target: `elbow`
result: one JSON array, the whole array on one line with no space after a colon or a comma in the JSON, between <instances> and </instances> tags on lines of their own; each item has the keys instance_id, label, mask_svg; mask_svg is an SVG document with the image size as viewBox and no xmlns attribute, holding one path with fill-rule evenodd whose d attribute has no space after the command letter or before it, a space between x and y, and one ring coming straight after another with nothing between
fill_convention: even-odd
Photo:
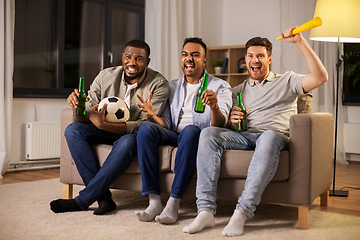
<instances>
[{"instance_id":1,"label":"elbow","mask_svg":"<svg viewBox=\"0 0 360 240\"><path fill-rule=\"evenodd\" d=\"M328 74L326 70L319 78L320 84L321 85L322 85L326 82L328 81Z\"/></svg>"}]
</instances>

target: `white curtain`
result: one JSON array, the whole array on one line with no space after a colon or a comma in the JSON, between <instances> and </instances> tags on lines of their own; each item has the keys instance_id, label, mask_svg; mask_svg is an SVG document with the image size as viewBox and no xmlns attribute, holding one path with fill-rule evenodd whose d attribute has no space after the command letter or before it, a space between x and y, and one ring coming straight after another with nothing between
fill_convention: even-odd
<instances>
[{"instance_id":1,"label":"white curtain","mask_svg":"<svg viewBox=\"0 0 360 240\"><path fill-rule=\"evenodd\" d=\"M313 112L329 112L333 114L335 118L336 82L337 43L333 43L321 42L309 40L310 31L307 31L302 33L302 34L320 58L328 72L329 78L327 82L318 88L312 91L313 96ZM299 26L313 18L316 4L316 0L304 0L300 1L296 0L280 0L280 26L283 31L292 26ZM294 72L306 74L309 72L307 64L299 49L288 43L281 41L281 72L288 70L293 70ZM343 132L343 115L344 109L340 97L338 105L339 107L338 117L337 163L347 163L345 156ZM340 82L338 92L341 97L342 87L342 73L340 73Z\"/></svg>"},{"instance_id":2,"label":"white curtain","mask_svg":"<svg viewBox=\"0 0 360 240\"><path fill-rule=\"evenodd\" d=\"M183 42L186 37L200 37L200 0L147 0L146 3L145 26L145 40L151 48L151 57L150 67L160 72L169 80L178 79L182 74L180 63L180 55L182 48Z\"/></svg>"},{"instance_id":3,"label":"white curtain","mask_svg":"<svg viewBox=\"0 0 360 240\"><path fill-rule=\"evenodd\" d=\"M0 96L0 133L1 131L0 140L0 179L8 169L10 162L11 125L12 113L12 95L13 87L12 83L13 73L14 30L15 18L15 0L1 0L0 9L0 15L2 18L0 25Z\"/></svg>"}]
</instances>

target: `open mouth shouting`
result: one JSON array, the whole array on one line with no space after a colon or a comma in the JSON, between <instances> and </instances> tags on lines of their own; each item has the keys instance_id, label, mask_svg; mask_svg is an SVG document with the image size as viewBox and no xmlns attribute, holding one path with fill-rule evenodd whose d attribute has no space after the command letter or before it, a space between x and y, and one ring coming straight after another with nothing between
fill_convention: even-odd
<instances>
[{"instance_id":1,"label":"open mouth shouting","mask_svg":"<svg viewBox=\"0 0 360 240\"><path fill-rule=\"evenodd\" d=\"M195 63L193 62L186 62L184 65L184 69L192 71L190 70L193 70L195 67Z\"/></svg>"},{"instance_id":2,"label":"open mouth shouting","mask_svg":"<svg viewBox=\"0 0 360 240\"><path fill-rule=\"evenodd\" d=\"M251 67L251 72L255 73L259 73L260 71L260 66L251 66L250 69Z\"/></svg>"},{"instance_id":3,"label":"open mouth shouting","mask_svg":"<svg viewBox=\"0 0 360 240\"><path fill-rule=\"evenodd\" d=\"M127 76L132 77L133 77L137 76L138 72L138 68L131 66L127 65L129 66L126 66L126 70Z\"/></svg>"}]
</instances>

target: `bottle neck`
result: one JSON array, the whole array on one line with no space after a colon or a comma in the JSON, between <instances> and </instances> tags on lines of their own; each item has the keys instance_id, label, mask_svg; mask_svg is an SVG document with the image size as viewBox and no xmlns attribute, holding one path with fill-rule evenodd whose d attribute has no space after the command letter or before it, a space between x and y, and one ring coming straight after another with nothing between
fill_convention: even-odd
<instances>
[{"instance_id":1,"label":"bottle neck","mask_svg":"<svg viewBox=\"0 0 360 240\"><path fill-rule=\"evenodd\" d=\"M84 92L84 78L82 77L80 77L79 86L79 90L80 92Z\"/></svg>"}]
</instances>

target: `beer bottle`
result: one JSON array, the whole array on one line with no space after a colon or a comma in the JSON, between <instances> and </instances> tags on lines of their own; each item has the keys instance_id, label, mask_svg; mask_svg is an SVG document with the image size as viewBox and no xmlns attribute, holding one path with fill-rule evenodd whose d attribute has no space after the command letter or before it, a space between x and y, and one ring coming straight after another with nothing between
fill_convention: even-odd
<instances>
[{"instance_id":1,"label":"beer bottle","mask_svg":"<svg viewBox=\"0 0 360 240\"><path fill-rule=\"evenodd\" d=\"M86 102L86 94L84 88L84 78L82 77L80 77L79 84L79 96L77 97L79 102L77 107L76 110L76 115L79 116L85 116L86 112L85 104Z\"/></svg>"},{"instance_id":2,"label":"beer bottle","mask_svg":"<svg viewBox=\"0 0 360 240\"><path fill-rule=\"evenodd\" d=\"M202 83L197 92L196 101L194 111L198 113L203 113L205 109L205 106L202 101L204 99L200 97L202 96L201 95L207 88L208 73L205 73L204 79Z\"/></svg>"},{"instance_id":3,"label":"beer bottle","mask_svg":"<svg viewBox=\"0 0 360 240\"><path fill-rule=\"evenodd\" d=\"M244 106L242 102L241 93L239 92L237 92L237 106L242 109L240 110L244 113L243 118L240 123L237 123L237 131L247 131L248 127L247 129L247 124L246 111Z\"/></svg>"}]
</instances>

